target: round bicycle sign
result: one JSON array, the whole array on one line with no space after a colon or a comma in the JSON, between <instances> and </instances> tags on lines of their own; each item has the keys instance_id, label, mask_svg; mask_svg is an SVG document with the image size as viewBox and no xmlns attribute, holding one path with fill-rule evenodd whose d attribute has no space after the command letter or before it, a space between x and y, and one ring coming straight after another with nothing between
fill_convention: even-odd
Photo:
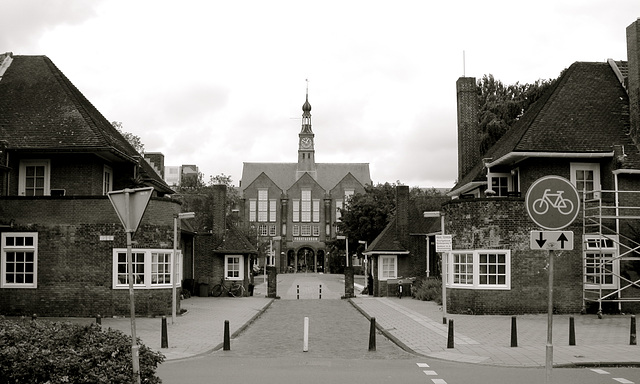
<instances>
[{"instance_id":1,"label":"round bicycle sign","mask_svg":"<svg viewBox=\"0 0 640 384\"><path fill-rule=\"evenodd\" d=\"M527 211L532 220L541 227L548 230L556 230L564 228L571 224L576 218L579 212L580 204L580 198L578 192L571 182L564 178L557 176L546 176L535 181L528 190L526 195L525 202Z\"/></svg>"}]
</instances>

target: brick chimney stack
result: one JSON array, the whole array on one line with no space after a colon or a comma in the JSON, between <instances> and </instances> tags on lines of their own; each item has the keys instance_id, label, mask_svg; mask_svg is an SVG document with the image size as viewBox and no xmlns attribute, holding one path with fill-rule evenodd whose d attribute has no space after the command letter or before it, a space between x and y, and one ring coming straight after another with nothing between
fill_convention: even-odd
<instances>
[{"instance_id":1,"label":"brick chimney stack","mask_svg":"<svg viewBox=\"0 0 640 384\"><path fill-rule=\"evenodd\" d=\"M409 192L409 186L399 185L396 188L396 232L399 240L403 242L408 235Z\"/></svg>"},{"instance_id":2,"label":"brick chimney stack","mask_svg":"<svg viewBox=\"0 0 640 384\"><path fill-rule=\"evenodd\" d=\"M222 184L213 185L213 205L212 209L213 223L212 233L217 240L217 241L221 241L224 237L226 226L226 185Z\"/></svg>"},{"instance_id":3,"label":"brick chimney stack","mask_svg":"<svg viewBox=\"0 0 640 384\"><path fill-rule=\"evenodd\" d=\"M627 44L628 74L628 85L630 124L630 134L636 145L640 148L640 18L626 28Z\"/></svg>"},{"instance_id":4,"label":"brick chimney stack","mask_svg":"<svg viewBox=\"0 0 640 384\"><path fill-rule=\"evenodd\" d=\"M480 159L480 135L478 131L478 104L476 79L472 77L461 77L456 81L457 100L458 136L458 180L461 180L473 167Z\"/></svg>"}]
</instances>

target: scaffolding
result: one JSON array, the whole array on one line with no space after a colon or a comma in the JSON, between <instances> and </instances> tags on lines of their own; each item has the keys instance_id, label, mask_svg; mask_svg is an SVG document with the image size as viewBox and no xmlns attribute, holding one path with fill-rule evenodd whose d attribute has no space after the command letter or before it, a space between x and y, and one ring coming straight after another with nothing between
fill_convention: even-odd
<instances>
[{"instance_id":1,"label":"scaffolding","mask_svg":"<svg viewBox=\"0 0 640 384\"><path fill-rule=\"evenodd\" d=\"M621 313L623 303L640 302L640 242L638 244L640 225L640 191L601 190L583 193L583 245L582 249L583 281L583 313L586 313L589 303L597 303L598 316L602 318L603 304L617 306L617 310Z\"/></svg>"}]
</instances>

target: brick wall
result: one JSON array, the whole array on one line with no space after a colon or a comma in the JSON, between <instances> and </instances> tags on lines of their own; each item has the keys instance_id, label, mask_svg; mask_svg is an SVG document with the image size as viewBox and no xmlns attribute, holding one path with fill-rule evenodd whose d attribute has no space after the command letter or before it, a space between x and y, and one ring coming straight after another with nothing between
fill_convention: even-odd
<instances>
[{"instance_id":1,"label":"brick wall","mask_svg":"<svg viewBox=\"0 0 640 384\"><path fill-rule=\"evenodd\" d=\"M90 198L14 198L0 198L0 211L3 217L14 220L14 226L1 231L17 231L38 232L37 289L0 289L0 312L5 315L29 315L36 312L39 316L108 316L129 314L129 293L127 289L113 289L113 248L126 248L126 234L111 204L106 196ZM179 212L180 204L169 199L154 199L150 202L139 227L133 238L136 248L152 248L173 249L173 214ZM165 289L135 289L136 313L142 316L171 314L171 288ZM100 236L113 236L113 240L100 240Z\"/></svg>"},{"instance_id":2,"label":"brick wall","mask_svg":"<svg viewBox=\"0 0 640 384\"><path fill-rule=\"evenodd\" d=\"M523 199L503 198L490 198L486 199L456 200L444 205L445 219L445 233L452 234L453 250L504 249L511 251L511 290L480 290L447 288L448 312L453 313L502 314L542 313L547 311L548 271L547 267L548 251L530 250L530 230L541 230L529 219ZM574 251L556 252L554 267L554 306L559 313L578 313L582 307L582 286L581 223L578 219L573 225L565 229L574 231Z\"/></svg>"}]
</instances>

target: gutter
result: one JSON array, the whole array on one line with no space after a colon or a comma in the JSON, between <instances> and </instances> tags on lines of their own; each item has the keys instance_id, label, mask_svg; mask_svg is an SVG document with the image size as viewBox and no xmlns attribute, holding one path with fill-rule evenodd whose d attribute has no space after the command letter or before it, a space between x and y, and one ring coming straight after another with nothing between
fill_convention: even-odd
<instances>
[{"instance_id":1,"label":"gutter","mask_svg":"<svg viewBox=\"0 0 640 384\"><path fill-rule=\"evenodd\" d=\"M520 159L521 160L525 158L535 157L542 158L606 158L614 156L614 151L608 152L599 152L595 153L573 152L511 152L494 161L486 162L485 166L489 168L516 159Z\"/></svg>"}]
</instances>

